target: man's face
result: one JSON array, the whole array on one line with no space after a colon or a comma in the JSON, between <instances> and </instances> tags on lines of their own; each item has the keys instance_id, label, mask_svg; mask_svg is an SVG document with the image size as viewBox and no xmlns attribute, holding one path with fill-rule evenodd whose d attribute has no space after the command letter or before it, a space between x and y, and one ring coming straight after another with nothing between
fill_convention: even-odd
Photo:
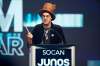
<instances>
[{"instance_id":1,"label":"man's face","mask_svg":"<svg viewBox=\"0 0 100 66\"><path fill-rule=\"evenodd\" d=\"M45 11L42 15L42 20L44 25L49 25L50 24L52 19L50 14L46 12Z\"/></svg>"}]
</instances>

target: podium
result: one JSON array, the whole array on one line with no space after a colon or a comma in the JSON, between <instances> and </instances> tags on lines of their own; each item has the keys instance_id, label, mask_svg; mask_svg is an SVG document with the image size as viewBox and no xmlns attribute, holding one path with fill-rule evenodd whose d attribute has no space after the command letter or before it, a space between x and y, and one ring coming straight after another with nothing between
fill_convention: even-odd
<instances>
[{"instance_id":1,"label":"podium","mask_svg":"<svg viewBox=\"0 0 100 66\"><path fill-rule=\"evenodd\" d=\"M43 44L41 45L32 45L29 50L29 66L75 66L75 45L55 45Z\"/></svg>"}]
</instances>

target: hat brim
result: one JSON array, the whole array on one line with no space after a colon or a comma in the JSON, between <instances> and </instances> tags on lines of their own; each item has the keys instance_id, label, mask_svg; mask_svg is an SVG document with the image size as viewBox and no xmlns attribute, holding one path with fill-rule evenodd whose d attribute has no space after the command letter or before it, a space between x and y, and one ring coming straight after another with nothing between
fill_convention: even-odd
<instances>
[{"instance_id":1,"label":"hat brim","mask_svg":"<svg viewBox=\"0 0 100 66\"><path fill-rule=\"evenodd\" d=\"M55 15L52 13L46 10L40 10L39 14L41 17L43 13L46 12L50 14L52 19L52 22L55 18Z\"/></svg>"}]
</instances>

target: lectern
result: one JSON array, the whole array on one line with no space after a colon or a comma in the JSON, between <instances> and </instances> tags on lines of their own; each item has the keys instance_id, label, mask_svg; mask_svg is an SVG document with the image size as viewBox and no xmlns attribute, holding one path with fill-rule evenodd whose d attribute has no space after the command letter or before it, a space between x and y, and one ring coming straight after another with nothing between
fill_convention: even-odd
<instances>
[{"instance_id":1,"label":"lectern","mask_svg":"<svg viewBox=\"0 0 100 66\"><path fill-rule=\"evenodd\" d=\"M30 47L29 54L29 66L75 66L75 45L60 45L52 44L54 45L50 44L42 44L40 45L33 45Z\"/></svg>"}]
</instances>

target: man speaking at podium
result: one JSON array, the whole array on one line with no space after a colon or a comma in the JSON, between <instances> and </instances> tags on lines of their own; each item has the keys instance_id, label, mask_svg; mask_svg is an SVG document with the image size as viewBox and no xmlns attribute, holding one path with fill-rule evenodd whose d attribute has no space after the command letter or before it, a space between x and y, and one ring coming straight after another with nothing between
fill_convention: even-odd
<instances>
[{"instance_id":1,"label":"man speaking at podium","mask_svg":"<svg viewBox=\"0 0 100 66\"><path fill-rule=\"evenodd\" d=\"M56 5L52 3L48 2L46 2L46 4L45 2L43 6L41 10L40 8L39 14L42 19L42 23L35 26L32 32L28 32L27 37L29 45L30 44L66 44L66 42L63 32L62 28L58 25L53 24L52 22L55 18L54 11L56 9Z\"/></svg>"}]
</instances>

